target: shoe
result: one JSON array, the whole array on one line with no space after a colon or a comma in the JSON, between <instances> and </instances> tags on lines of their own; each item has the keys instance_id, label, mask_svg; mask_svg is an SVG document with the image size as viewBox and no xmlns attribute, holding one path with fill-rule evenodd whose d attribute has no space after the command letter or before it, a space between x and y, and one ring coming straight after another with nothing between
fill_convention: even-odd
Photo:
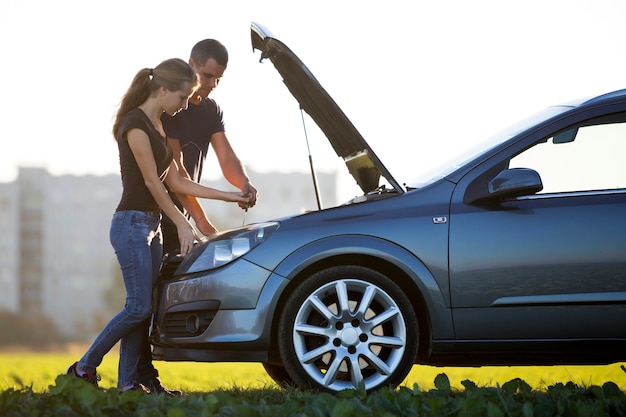
<instances>
[{"instance_id":1,"label":"shoe","mask_svg":"<svg viewBox=\"0 0 626 417\"><path fill-rule=\"evenodd\" d=\"M167 396L178 397L183 395L182 391L165 388L158 377L154 377L148 381L144 381L142 385L146 386L149 390L151 394L156 394L154 395L163 394Z\"/></svg>"},{"instance_id":2,"label":"shoe","mask_svg":"<svg viewBox=\"0 0 626 417\"><path fill-rule=\"evenodd\" d=\"M134 391L141 391L145 393L146 394L151 394L151 390L149 388L144 385L139 383L136 383L132 385L132 386L120 391L123 393L123 392Z\"/></svg>"},{"instance_id":3,"label":"shoe","mask_svg":"<svg viewBox=\"0 0 626 417\"><path fill-rule=\"evenodd\" d=\"M66 373L74 377L75 378L84 380L89 383L98 388L98 382L102 378L95 371L86 373L80 376L77 372L77 362L73 363L68 369Z\"/></svg>"}]
</instances>

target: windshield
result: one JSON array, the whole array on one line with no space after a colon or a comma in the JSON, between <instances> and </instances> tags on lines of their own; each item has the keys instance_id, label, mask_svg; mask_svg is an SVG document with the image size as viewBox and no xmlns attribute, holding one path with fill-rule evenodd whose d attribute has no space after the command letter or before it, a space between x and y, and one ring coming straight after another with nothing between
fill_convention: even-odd
<instances>
[{"instance_id":1,"label":"windshield","mask_svg":"<svg viewBox=\"0 0 626 417\"><path fill-rule=\"evenodd\" d=\"M534 126L555 116L570 110L572 106L553 106L547 108L524 119L496 134L476 143L468 148L462 149L457 153L449 154L447 159L443 160L431 169L426 171L418 177L409 182L411 188L420 188L425 186L446 176L482 154L505 142L520 133Z\"/></svg>"}]
</instances>

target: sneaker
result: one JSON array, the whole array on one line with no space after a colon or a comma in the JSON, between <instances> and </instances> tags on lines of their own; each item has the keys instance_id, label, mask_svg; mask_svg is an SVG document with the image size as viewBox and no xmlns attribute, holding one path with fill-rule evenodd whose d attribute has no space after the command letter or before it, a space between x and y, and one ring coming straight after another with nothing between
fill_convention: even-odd
<instances>
[{"instance_id":1,"label":"sneaker","mask_svg":"<svg viewBox=\"0 0 626 417\"><path fill-rule=\"evenodd\" d=\"M136 383L132 386L122 390L120 390L121 392L136 391L141 391L145 393L146 394L151 394L151 390L143 384Z\"/></svg>"},{"instance_id":2,"label":"sneaker","mask_svg":"<svg viewBox=\"0 0 626 417\"><path fill-rule=\"evenodd\" d=\"M156 394L154 395L163 394L167 396L178 397L183 395L182 391L165 388L158 377L154 377L148 381L144 381L142 385L146 386L149 390L151 394Z\"/></svg>"},{"instance_id":3,"label":"sneaker","mask_svg":"<svg viewBox=\"0 0 626 417\"><path fill-rule=\"evenodd\" d=\"M100 375L97 374L96 371L90 372L80 375L77 372L77 362L73 363L68 369L66 373L78 379L82 379L98 388L98 381L100 381Z\"/></svg>"}]
</instances>

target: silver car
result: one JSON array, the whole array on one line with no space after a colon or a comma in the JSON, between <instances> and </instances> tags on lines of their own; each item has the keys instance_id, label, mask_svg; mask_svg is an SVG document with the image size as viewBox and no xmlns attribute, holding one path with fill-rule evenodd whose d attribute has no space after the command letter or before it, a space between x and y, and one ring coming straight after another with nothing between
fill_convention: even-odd
<instances>
[{"instance_id":1,"label":"silver car","mask_svg":"<svg viewBox=\"0 0 626 417\"><path fill-rule=\"evenodd\" d=\"M222 232L198 244L187 257L166 256L155 293L155 312L152 336L154 358L167 361L260 361L274 381L333 393L362 386L368 391L400 384L415 363L453 366L573 364L603 364L626 361L626 129L626 90L549 107L484 142L423 178L397 182L338 106L294 53L260 25L251 25L252 45L278 69L288 89L322 130L364 193L342 205Z\"/></svg>"}]
</instances>

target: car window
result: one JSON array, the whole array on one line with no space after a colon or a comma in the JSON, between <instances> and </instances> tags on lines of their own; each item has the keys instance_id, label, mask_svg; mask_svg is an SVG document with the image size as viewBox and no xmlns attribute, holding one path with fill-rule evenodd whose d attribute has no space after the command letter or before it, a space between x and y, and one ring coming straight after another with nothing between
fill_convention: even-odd
<instances>
[{"instance_id":1,"label":"car window","mask_svg":"<svg viewBox=\"0 0 626 417\"><path fill-rule=\"evenodd\" d=\"M544 187L541 193L550 193L584 191L620 189L626 188L626 169L623 162L626 157L626 122L615 123L593 124L578 127L574 127L544 140L511 159L509 168L531 168L537 171L541 177Z\"/></svg>"}]
</instances>

